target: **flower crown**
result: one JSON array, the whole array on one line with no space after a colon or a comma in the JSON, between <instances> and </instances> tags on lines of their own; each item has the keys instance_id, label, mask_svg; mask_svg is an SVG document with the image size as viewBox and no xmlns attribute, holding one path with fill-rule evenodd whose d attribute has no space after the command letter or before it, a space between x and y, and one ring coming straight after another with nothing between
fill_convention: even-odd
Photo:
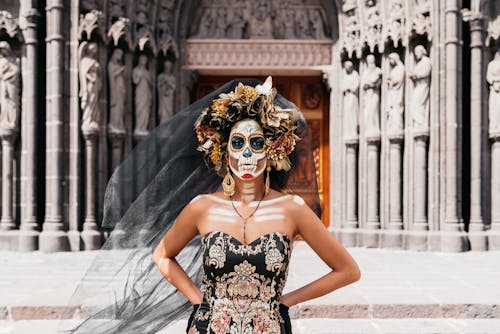
<instances>
[{"instance_id":1,"label":"flower crown","mask_svg":"<svg viewBox=\"0 0 500 334\"><path fill-rule=\"evenodd\" d=\"M296 109L284 109L274 104L274 99L276 95L276 89L272 87L272 79L269 75L264 84L253 87L239 83L233 92L227 93L222 93L208 106L203 109L195 124L195 129L199 143L197 150L203 152L205 160L208 166L213 166L217 174L224 175L227 167L227 143L231 127L238 121L246 118L255 119L262 127L265 139L265 150L268 163L274 170L291 170L291 164L288 156L295 149L296 141L300 139L295 133L299 116Z\"/></svg>"}]
</instances>

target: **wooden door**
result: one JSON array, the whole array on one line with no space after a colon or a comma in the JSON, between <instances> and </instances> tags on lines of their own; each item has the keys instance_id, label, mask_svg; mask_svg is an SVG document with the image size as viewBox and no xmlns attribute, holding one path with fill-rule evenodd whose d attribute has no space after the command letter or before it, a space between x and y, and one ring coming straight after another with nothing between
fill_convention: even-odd
<instances>
[{"instance_id":1,"label":"wooden door","mask_svg":"<svg viewBox=\"0 0 500 334\"><path fill-rule=\"evenodd\" d=\"M325 226L329 226L329 140L328 135L329 97L320 76L314 77L301 77L273 76L273 84L279 93L297 105L305 116L310 130L313 147L314 163L318 186L322 216L322 220ZM193 101L198 99L221 86L225 83L235 78L230 76L201 76L193 92ZM289 182L306 201L310 203L311 196L309 184L314 180L302 179L290 179ZM264 81L265 77L256 76L252 77ZM302 173L309 176L312 173Z\"/></svg>"}]
</instances>

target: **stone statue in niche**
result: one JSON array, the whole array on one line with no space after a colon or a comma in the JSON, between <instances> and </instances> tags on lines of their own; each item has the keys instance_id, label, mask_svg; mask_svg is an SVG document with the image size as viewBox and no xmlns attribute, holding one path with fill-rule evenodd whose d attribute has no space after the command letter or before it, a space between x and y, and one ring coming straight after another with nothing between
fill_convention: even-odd
<instances>
[{"instance_id":1,"label":"stone statue in niche","mask_svg":"<svg viewBox=\"0 0 500 334\"><path fill-rule=\"evenodd\" d=\"M124 15L124 9L123 0L109 0L108 11L108 16L113 17L123 17Z\"/></svg>"},{"instance_id":2,"label":"stone statue in niche","mask_svg":"<svg viewBox=\"0 0 500 334\"><path fill-rule=\"evenodd\" d=\"M303 10L298 11L296 16L297 32L298 38L305 39L307 39L311 37L311 32L310 21L308 13L309 12L305 9L301 9Z\"/></svg>"},{"instance_id":3,"label":"stone statue in niche","mask_svg":"<svg viewBox=\"0 0 500 334\"><path fill-rule=\"evenodd\" d=\"M344 138L350 139L351 138L357 138L358 134L359 116L359 105L358 94L360 81L358 72L354 68L352 61L344 61L344 71L342 79L343 105L344 127Z\"/></svg>"},{"instance_id":4,"label":"stone statue in niche","mask_svg":"<svg viewBox=\"0 0 500 334\"><path fill-rule=\"evenodd\" d=\"M150 0L137 0L136 7L136 22L144 25L148 23L148 15L150 7Z\"/></svg>"},{"instance_id":5,"label":"stone statue in niche","mask_svg":"<svg viewBox=\"0 0 500 334\"><path fill-rule=\"evenodd\" d=\"M99 130L100 119L99 96L101 85L101 80L100 65L97 59L98 51L98 47L96 43L92 43L82 42L80 49L79 69L80 87L80 104L82 112L83 112L81 128L84 133L97 133Z\"/></svg>"},{"instance_id":6,"label":"stone statue in niche","mask_svg":"<svg viewBox=\"0 0 500 334\"><path fill-rule=\"evenodd\" d=\"M369 54L366 58L366 67L363 72L362 87L364 91L363 100L364 129L366 137L379 136L380 134L380 89L382 73L381 69L375 65L375 55Z\"/></svg>"},{"instance_id":7,"label":"stone statue in niche","mask_svg":"<svg viewBox=\"0 0 500 334\"><path fill-rule=\"evenodd\" d=\"M295 27L295 14L293 9L287 9L286 12L284 20L282 24L283 24L283 37L286 39L292 39L296 38Z\"/></svg>"},{"instance_id":8,"label":"stone statue in niche","mask_svg":"<svg viewBox=\"0 0 500 334\"><path fill-rule=\"evenodd\" d=\"M158 112L160 120L160 123L163 123L172 117L174 113L174 94L176 86L176 82L175 77L172 73L172 62L169 60L165 60L164 64L164 68L163 72L159 74L157 80L158 102Z\"/></svg>"},{"instance_id":9,"label":"stone statue in niche","mask_svg":"<svg viewBox=\"0 0 500 334\"><path fill-rule=\"evenodd\" d=\"M214 34L211 36L214 38L224 38L226 35L226 29L227 25L226 20L227 11L224 7L220 7L216 9L215 21L215 25Z\"/></svg>"},{"instance_id":10,"label":"stone statue in niche","mask_svg":"<svg viewBox=\"0 0 500 334\"><path fill-rule=\"evenodd\" d=\"M309 15L311 22L312 30L312 34L313 38L318 39L325 39L325 33L323 19L321 11L319 8L313 8L315 9L310 9L309 14Z\"/></svg>"},{"instance_id":11,"label":"stone statue in niche","mask_svg":"<svg viewBox=\"0 0 500 334\"><path fill-rule=\"evenodd\" d=\"M387 132L390 134L398 134L402 132L404 127L403 124L404 100L405 67L400 58L399 54L394 52L389 54L388 58L390 66L391 67L388 74L387 83L388 87L387 96Z\"/></svg>"},{"instance_id":12,"label":"stone statue in niche","mask_svg":"<svg viewBox=\"0 0 500 334\"><path fill-rule=\"evenodd\" d=\"M215 9L208 7L206 7L204 11L200 20L200 25L196 37L201 38L203 38L210 37L214 26L215 16L216 18L215 12L214 14Z\"/></svg>"},{"instance_id":13,"label":"stone statue in niche","mask_svg":"<svg viewBox=\"0 0 500 334\"><path fill-rule=\"evenodd\" d=\"M429 97L430 89L430 84L432 65L431 61L427 54L425 47L421 45L417 45L414 49L414 53L416 62L413 72L409 74L410 79L414 82L414 86L412 93L410 105L412 112L413 127L418 130L427 130L429 126L430 95Z\"/></svg>"},{"instance_id":14,"label":"stone statue in niche","mask_svg":"<svg viewBox=\"0 0 500 334\"><path fill-rule=\"evenodd\" d=\"M271 12L271 3L266 0L257 0L252 3L252 10L249 23L250 27L250 38L254 38L261 39L266 38L273 39L273 30Z\"/></svg>"},{"instance_id":15,"label":"stone statue in niche","mask_svg":"<svg viewBox=\"0 0 500 334\"><path fill-rule=\"evenodd\" d=\"M227 29L227 33L226 35L228 38L239 39L243 38L245 27L247 23L247 22L244 17L244 14L242 8L235 8L231 10L231 15Z\"/></svg>"},{"instance_id":16,"label":"stone statue in niche","mask_svg":"<svg viewBox=\"0 0 500 334\"><path fill-rule=\"evenodd\" d=\"M0 44L0 125L1 131L18 131L18 121L20 109L20 96L19 92L20 80L20 67L17 60L12 51L9 44L5 41L1 41Z\"/></svg>"},{"instance_id":17,"label":"stone statue in niche","mask_svg":"<svg viewBox=\"0 0 500 334\"><path fill-rule=\"evenodd\" d=\"M110 93L110 111L108 128L110 132L119 133L125 132L125 126L124 122L125 112L126 90L125 77L125 66L123 63L123 50L117 47L113 52L107 68L108 72L109 87Z\"/></svg>"},{"instance_id":18,"label":"stone statue in niche","mask_svg":"<svg viewBox=\"0 0 500 334\"><path fill-rule=\"evenodd\" d=\"M152 101L152 77L148 67L148 60L147 55L141 54L138 60L138 64L134 67L132 75L133 82L135 86L134 99L135 97L135 120L134 135L140 136L149 134L149 124Z\"/></svg>"},{"instance_id":19,"label":"stone statue in niche","mask_svg":"<svg viewBox=\"0 0 500 334\"><path fill-rule=\"evenodd\" d=\"M488 65L487 68L486 79L490 86L489 99L489 134L496 134L500 133L500 67L500 51L496 51L494 58Z\"/></svg>"}]
</instances>

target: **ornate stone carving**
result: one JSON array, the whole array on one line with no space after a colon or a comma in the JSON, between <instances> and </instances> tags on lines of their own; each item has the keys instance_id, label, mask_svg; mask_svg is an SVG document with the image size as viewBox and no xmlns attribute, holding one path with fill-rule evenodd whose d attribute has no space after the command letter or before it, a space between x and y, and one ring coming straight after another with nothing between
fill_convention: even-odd
<instances>
[{"instance_id":1,"label":"ornate stone carving","mask_svg":"<svg viewBox=\"0 0 500 334\"><path fill-rule=\"evenodd\" d=\"M149 61L146 55L141 54L138 59L138 63L133 70L133 82L135 86L134 96L135 104L135 121L134 136L143 136L149 134L149 123L151 110L152 96L152 77L148 67L148 63Z\"/></svg>"},{"instance_id":2,"label":"ornate stone carving","mask_svg":"<svg viewBox=\"0 0 500 334\"><path fill-rule=\"evenodd\" d=\"M227 23L227 32L226 37L229 38L240 39L244 37L245 28L247 24L247 20L245 19L243 9L239 7L229 9L229 17Z\"/></svg>"},{"instance_id":3,"label":"ornate stone carving","mask_svg":"<svg viewBox=\"0 0 500 334\"><path fill-rule=\"evenodd\" d=\"M364 41L369 48L370 52L375 52L375 46L379 45L379 47L382 51L383 47L382 40L381 36L382 34L382 22L379 11L378 6L375 0L365 0L365 4L366 6L364 12L365 13L366 29L364 32Z\"/></svg>"},{"instance_id":4,"label":"ornate stone carving","mask_svg":"<svg viewBox=\"0 0 500 334\"><path fill-rule=\"evenodd\" d=\"M125 7L124 0L109 0L108 5L108 17L113 18L119 18L125 16Z\"/></svg>"},{"instance_id":5,"label":"ornate stone carving","mask_svg":"<svg viewBox=\"0 0 500 334\"><path fill-rule=\"evenodd\" d=\"M414 49L414 53L416 62L413 72L408 74L410 78L414 83L414 87L412 91L410 106L412 111L413 127L417 130L427 131L429 126L430 95L429 97L430 89L430 84L432 65L431 61L427 54L425 47L421 45L417 45Z\"/></svg>"},{"instance_id":6,"label":"ornate stone carving","mask_svg":"<svg viewBox=\"0 0 500 334\"><path fill-rule=\"evenodd\" d=\"M252 14L249 19L249 24L250 38L265 39L273 39L273 29L271 13L271 3L266 0L259 0L251 2L251 12Z\"/></svg>"},{"instance_id":7,"label":"ornate stone carving","mask_svg":"<svg viewBox=\"0 0 500 334\"><path fill-rule=\"evenodd\" d=\"M324 23L325 19L323 15L323 13L320 8L312 8L314 9L309 9L309 15L311 23L312 31L311 33L313 38L318 39L322 39L326 38L325 31Z\"/></svg>"},{"instance_id":8,"label":"ornate stone carving","mask_svg":"<svg viewBox=\"0 0 500 334\"><path fill-rule=\"evenodd\" d=\"M176 82L175 77L172 73L172 63L169 59L164 62L164 68L163 72L159 74L157 79L158 101L158 111L160 123L162 123L166 121L172 117L174 113L174 94L176 86Z\"/></svg>"},{"instance_id":9,"label":"ornate stone carving","mask_svg":"<svg viewBox=\"0 0 500 334\"><path fill-rule=\"evenodd\" d=\"M499 40L500 36L500 15L493 20L488 23L487 33L486 42L486 46L490 47L490 42L493 40Z\"/></svg>"},{"instance_id":10,"label":"ornate stone carving","mask_svg":"<svg viewBox=\"0 0 500 334\"><path fill-rule=\"evenodd\" d=\"M97 9L98 5L96 0L81 0L80 2L80 6L82 10L87 11L93 10Z\"/></svg>"},{"instance_id":11,"label":"ornate stone carving","mask_svg":"<svg viewBox=\"0 0 500 334\"><path fill-rule=\"evenodd\" d=\"M344 61L344 71L342 79L343 104L344 130L344 138L349 139L358 138L359 114L359 101L358 97L359 93L359 86L360 82L358 73L354 68L352 61Z\"/></svg>"},{"instance_id":12,"label":"ornate stone carving","mask_svg":"<svg viewBox=\"0 0 500 334\"><path fill-rule=\"evenodd\" d=\"M388 22L384 25L383 30L384 40L388 41L388 40L392 41L394 47L398 47L398 42L402 41L404 46L406 45L405 30L405 13L404 2L401 0L389 0L389 15Z\"/></svg>"},{"instance_id":13,"label":"ornate stone carving","mask_svg":"<svg viewBox=\"0 0 500 334\"><path fill-rule=\"evenodd\" d=\"M405 72L405 67L397 53L394 52L388 55L389 63L391 67L388 74L387 83L388 87L387 96L387 133L397 135L401 134L403 130L404 94Z\"/></svg>"},{"instance_id":14,"label":"ornate stone carving","mask_svg":"<svg viewBox=\"0 0 500 334\"><path fill-rule=\"evenodd\" d=\"M80 99L80 104L82 112L82 120L81 129L84 134L91 133L98 133L100 120L99 95L101 86L100 67L97 57L98 53L98 47L96 43L92 43L82 42L79 48L79 57Z\"/></svg>"},{"instance_id":15,"label":"ornate stone carving","mask_svg":"<svg viewBox=\"0 0 500 334\"><path fill-rule=\"evenodd\" d=\"M119 48L115 48L107 67L108 73L109 87L110 97L109 101L110 107L108 130L113 133L125 133L125 119L124 121L125 113L126 90L125 75L125 66L123 63L123 50Z\"/></svg>"},{"instance_id":16,"label":"ornate stone carving","mask_svg":"<svg viewBox=\"0 0 500 334\"><path fill-rule=\"evenodd\" d=\"M22 41L22 36L18 23L17 19L13 17L13 16L10 12L1 10L0 13L0 30L4 30L7 35L12 38L15 38Z\"/></svg>"},{"instance_id":17,"label":"ornate stone carving","mask_svg":"<svg viewBox=\"0 0 500 334\"><path fill-rule=\"evenodd\" d=\"M136 37L135 46L138 47L139 51L144 51L146 46L149 46L152 52L155 53L157 52L156 44L154 36L150 29L144 26L139 28L136 34Z\"/></svg>"},{"instance_id":18,"label":"ornate stone carving","mask_svg":"<svg viewBox=\"0 0 500 334\"><path fill-rule=\"evenodd\" d=\"M93 32L96 31L98 36L104 39L106 35L104 29L104 17L101 11L96 10L92 10L85 14L80 14L79 36L79 40L83 40L85 39L90 40ZM86 36L83 36L85 32Z\"/></svg>"},{"instance_id":19,"label":"ornate stone carving","mask_svg":"<svg viewBox=\"0 0 500 334\"><path fill-rule=\"evenodd\" d=\"M130 19L121 17L113 23L110 28L107 35L113 42L113 46L118 46L119 40L121 39L130 47L132 44L130 28Z\"/></svg>"},{"instance_id":20,"label":"ornate stone carving","mask_svg":"<svg viewBox=\"0 0 500 334\"><path fill-rule=\"evenodd\" d=\"M431 19L430 14L431 4L429 0L415 0L415 3L413 12L413 16L409 25L409 35L413 34L420 35L426 35L428 40L431 41L432 39Z\"/></svg>"},{"instance_id":21,"label":"ornate stone carving","mask_svg":"<svg viewBox=\"0 0 500 334\"><path fill-rule=\"evenodd\" d=\"M358 12L358 8L354 6L348 6L344 5L344 10L345 14L344 21L344 29L342 41L342 47L346 52L349 58L353 56L354 52L358 57L361 55L360 28L360 24Z\"/></svg>"},{"instance_id":22,"label":"ornate stone carving","mask_svg":"<svg viewBox=\"0 0 500 334\"><path fill-rule=\"evenodd\" d=\"M200 9L200 22L194 38L205 38L264 39L327 39L328 31L327 20L319 1L314 1L307 3L303 1L294 2L261 0L254 1L246 0L228 3L221 1L204 1Z\"/></svg>"},{"instance_id":23,"label":"ornate stone carving","mask_svg":"<svg viewBox=\"0 0 500 334\"><path fill-rule=\"evenodd\" d=\"M367 137L378 137L380 134L380 89L382 73L381 69L375 65L375 55L369 54L366 58L366 67L362 74L362 87L364 91L363 98L363 115L365 135Z\"/></svg>"},{"instance_id":24,"label":"ornate stone carving","mask_svg":"<svg viewBox=\"0 0 500 334\"><path fill-rule=\"evenodd\" d=\"M490 86L489 93L489 130L490 136L495 137L500 136L500 71L500 51L497 51L493 60L491 60L487 67L487 71L486 78Z\"/></svg>"},{"instance_id":25,"label":"ornate stone carving","mask_svg":"<svg viewBox=\"0 0 500 334\"><path fill-rule=\"evenodd\" d=\"M149 13L151 4L150 0L137 0L136 3L136 11L135 22L142 25L147 25L149 22Z\"/></svg>"},{"instance_id":26,"label":"ornate stone carving","mask_svg":"<svg viewBox=\"0 0 500 334\"><path fill-rule=\"evenodd\" d=\"M271 67L280 65L290 67L325 65L331 65L331 43L329 40L319 41L312 41L308 40L300 41L270 40L252 41L253 40L242 42L233 40L215 41L204 39L188 39L186 50L186 65L197 68L211 66L226 66L245 67L266 66Z\"/></svg>"},{"instance_id":27,"label":"ornate stone carving","mask_svg":"<svg viewBox=\"0 0 500 334\"><path fill-rule=\"evenodd\" d=\"M20 86L20 69L19 62L11 50L9 44L4 41L0 41L0 127L1 135L11 134L18 131L18 121L20 110L20 96L19 92Z\"/></svg>"}]
</instances>

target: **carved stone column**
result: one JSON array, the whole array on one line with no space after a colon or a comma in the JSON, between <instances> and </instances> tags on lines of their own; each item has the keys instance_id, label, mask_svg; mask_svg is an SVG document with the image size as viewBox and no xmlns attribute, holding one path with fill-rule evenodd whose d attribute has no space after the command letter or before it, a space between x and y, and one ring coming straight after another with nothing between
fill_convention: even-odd
<instances>
[{"instance_id":1,"label":"carved stone column","mask_svg":"<svg viewBox=\"0 0 500 334\"><path fill-rule=\"evenodd\" d=\"M419 131L414 134L413 185L413 224L410 226L413 233L409 235L408 249L415 250L427 250L428 233L427 232L429 229L428 224L427 205L428 201L427 190L427 169L428 165L427 152L427 146L429 138L429 131Z\"/></svg>"},{"instance_id":2,"label":"carved stone column","mask_svg":"<svg viewBox=\"0 0 500 334\"><path fill-rule=\"evenodd\" d=\"M24 38L25 45L22 60L22 71L23 83L21 123L21 135L23 139L21 142L21 188L20 192L23 194L21 203L21 212L18 251L33 251L38 249L39 237L36 207L37 180L36 171L36 140L38 135L36 123L36 119L38 112L38 46L37 32L39 14L36 8L29 8L23 15L22 19L20 23Z\"/></svg>"},{"instance_id":3,"label":"carved stone column","mask_svg":"<svg viewBox=\"0 0 500 334\"><path fill-rule=\"evenodd\" d=\"M366 137L367 145L367 207L367 221L366 228L368 233L364 234L364 238L363 246L372 247L379 247L379 235L378 230L380 230L379 201L379 154L380 136Z\"/></svg>"},{"instance_id":4,"label":"carved stone column","mask_svg":"<svg viewBox=\"0 0 500 334\"><path fill-rule=\"evenodd\" d=\"M500 131L499 133L489 134L492 141L491 161L492 165L491 188L491 199L492 207L491 228L488 233L489 250L500 250L500 177Z\"/></svg>"},{"instance_id":5,"label":"carved stone column","mask_svg":"<svg viewBox=\"0 0 500 334\"><path fill-rule=\"evenodd\" d=\"M46 43L46 140L46 171L45 218L40 236L40 250L44 252L52 252L69 250L69 242L63 220L63 196L62 192L63 176L63 159L62 155L63 143L63 84L62 75L64 71L64 60L63 13L63 0L46 0L46 28L47 32Z\"/></svg>"},{"instance_id":6,"label":"carved stone column","mask_svg":"<svg viewBox=\"0 0 500 334\"><path fill-rule=\"evenodd\" d=\"M345 141L346 149L346 179L345 183L346 189L345 197L346 203L346 219L343 225L343 237L342 242L345 246L352 247L356 246L356 235L357 235L356 231L358 227L358 186L357 182L358 172L358 139L355 138Z\"/></svg>"},{"instance_id":7,"label":"carved stone column","mask_svg":"<svg viewBox=\"0 0 500 334\"><path fill-rule=\"evenodd\" d=\"M2 145L2 210L0 224L0 230L14 230L16 227L13 217L13 161L14 156L13 151L13 143L16 133L12 131L1 129Z\"/></svg>"},{"instance_id":8,"label":"carved stone column","mask_svg":"<svg viewBox=\"0 0 500 334\"><path fill-rule=\"evenodd\" d=\"M459 69L461 57L461 45L459 33L462 22L461 23L459 12L461 5L461 0L446 0L445 11L446 22L445 51L446 66L445 70L446 76L446 140L445 144L446 150L445 191L446 200L445 217L444 221L441 225L441 250L458 252L466 250L467 237L464 231L464 226L461 209L462 197L460 186L462 182L462 162L461 147L458 146L461 141L461 109L460 103L461 99L459 86L462 82Z\"/></svg>"},{"instance_id":9,"label":"carved stone column","mask_svg":"<svg viewBox=\"0 0 500 334\"><path fill-rule=\"evenodd\" d=\"M402 248L402 237L401 230L403 230L402 205L402 153L404 134L392 134L388 136L389 142L389 191L389 222L384 236L383 245L384 247L397 248Z\"/></svg>"},{"instance_id":10,"label":"carved stone column","mask_svg":"<svg viewBox=\"0 0 500 334\"><path fill-rule=\"evenodd\" d=\"M83 131L83 136L85 140L85 154L86 152L85 160L86 164L85 195L85 218L81 235L84 245L84 250L94 250L100 248L102 241L102 236L98 229L96 221L96 179L97 143L99 135L99 131Z\"/></svg>"},{"instance_id":11,"label":"carved stone column","mask_svg":"<svg viewBox=\"0 0 500 334\"><path fill-rule=\"evenodd\" d=\"M468 21L470 25L471 43L470 42L471 54L471 73L470 124L471 128L470 137L470 211L469 236L471 250L487 250L488 246L487 241L482 214L482 179L481 175L482 167L482 159L487 131L483 123L483 119L485 111L483 100L483 88L484 84L483 71L483 18L480 14L464 11L464 21Z\"/></svg>"}]
</instances>

